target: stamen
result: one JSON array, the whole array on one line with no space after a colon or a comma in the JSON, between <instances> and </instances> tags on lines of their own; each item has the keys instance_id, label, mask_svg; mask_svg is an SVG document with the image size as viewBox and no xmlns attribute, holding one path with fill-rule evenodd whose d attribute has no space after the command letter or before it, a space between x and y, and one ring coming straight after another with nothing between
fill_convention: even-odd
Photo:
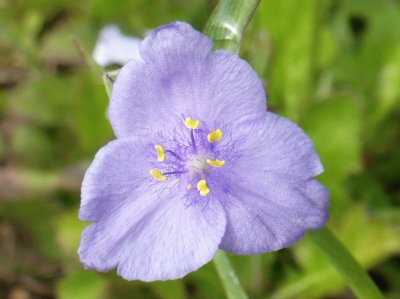
<instances>
[{"instance_id":1,"label":"stamen","mask_svg":"<svg viewBox=\"0 0 400 299\"><path fill-rule=\"evenodd\" d=\"M222 167L225 163L225 161L223 160L215 160L207 159L206 161L210 166L215 167Z\"/></svg>"},{"instance_id":2,"label":"stamen","mask_svg":"<svg viewBox=\"0 0 400 299\"><path fill-rule=\"evenodd\" d=\"M196 142L194 137L193 130L191 130L190 133L191 137L191 141L194 153L197 153L197 149Z\"/></svg>"},{"instance_id":3,"label":"stamen","mask_svg":"<svg viewBox=\"0 0 400 299\"><path fill-rule=\"evenodd\" d=\"M200 180L197 184L197 188L200 192L201 197L202 196L206 196L210 191L210 190L207 185L206 180L202 179L204 180Z\"/></svg>"},{"instance_id":4,"label":"stamen","mask_svg":"<svg viewBox=\"0 0 400 299\"><path fill-rule=\"evenodd\" d=\"M168 153L172 155L177 159L181 161L182 161L182 158L174 152L170 150L166 150L165 153Z\"/></svg>"},{"instance_id":5,"label":"stamen","mask_svg":"<svg viewBox=\"0 0 400 299\"><path fill-rule=\"evenodd\" d=\"M185 170L181 170L183 171L176 171L166 172L163 174L167 176L170 175L174 175L178 174L177 175L186 173L187 171Z\"/></svg>"},{"instance_id":6,"label":"stamen","mask_svg":"<svg viewBox=\"0 0 400 299\"><path fill-rule=\"evenodd\" d=\"M162 146L160 145L155 145L155 148L157 152L158 160L158 161L163 162L165 159L165 152Z\"/></svg>"},{"instance_id":7,"label":"stamen","mask_svg":"<svg viewBox=\"0 0 400 299\"><path fill-rule=\"evenodd\" d=\"M164 175L159 171L155 169L153 169L149 171L151 172L150 173L153 178L160 181L163 181L167 180L167 176Z\"/></svg>"},{"instance_id":8,"label":"stamen","mask_svg":"<svg viewBox=\"0 0 400 299\"><path fill-rule=\"evenodd\" d=\"M195 120L190 117L187 117L185 122L185 126L190 129L198 129L199 125L200 127L200 122L199 120Z\"/></svg>"},{"instance_id":9,"label":"stamen","mask_svg":"<svg viewBox=\"0 0 400 299\"><path fill-rule=\"evenodd\" d=\"M217 130L210 132L207 137L209 143L217 142L217 141L221 140L221 139L223 135L222 131L221 129L217 129Z\"/></svg>"}]
</instances>

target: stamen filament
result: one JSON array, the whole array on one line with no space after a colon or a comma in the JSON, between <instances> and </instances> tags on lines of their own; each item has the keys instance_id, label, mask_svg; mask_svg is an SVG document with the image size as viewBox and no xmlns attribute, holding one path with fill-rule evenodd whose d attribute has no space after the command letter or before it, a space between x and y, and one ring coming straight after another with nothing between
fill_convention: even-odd
<instances>
[{"instance_id":1,"label":"stamen filament","mask_svg":"<svg viewBox=\"0 0 400 299\"><path fill-rule=\"evenodd\" d=\"M159 171L155 169L151 169L150 171L150 175L155 179L161 181L163 181L167 180L168 177L167 176L163 174Z\"/></svg>"},{"instance_id":2,"label":"stamen filament","mask_svg":"<svg viewBox=\"0 0 400 299\"><path fill-rule=\"evenodd\" d=\"M164 175L168 175L181 174L187 173L186 169L185 171L177 171L165 172Z\"/></svg>"},{"instance_id":3,"label":"stamen filament","mask_svg":"<svg viewBox=\"0 0 400 299\"><path fill-rule=\"evenodd\" d=\"M197 148L194 136L193 130L191 130L191 140L194 152L195 153L197 153Z\"/></svg>"},{"instance_id":4,"label":"stamen filament","mask_svg":"<svg viewBox=\"0 0 400 299\"><path fill-rule=\"evenodd\" d=\"M202 196L206 196L210 191L210 190L207 185L206 180L202 179L204 180L200 180L197 184L197 188L200 192L201 197Z\"/></svg>"},{"instance_id":5,"label":"stamen filament","mask_svg":"<svg viewBox=\"0 0 400 299\"><path fill-rule=\"evenodd\" d=\"M174 152L170 150L166 150L165 153L168 153L172 155L176 158L181 161L183 161L181 157Z\"/></svg>"},{"instance_id":6,"label":"stamen filament","mask_svg":"<svg viewBox=\"0 0 400 299\"><path fill-rule=\"evenodd\" d=\"M217 129L217 130L210 132L207 137L209 143L217 142L218 141L222 139L223 134L221 129Z\"/></svg>"},{"instance_id":7,"label":"stamen filament","mask_svg":"<svg viewBox=\"0 0 400 299\"><path fill-rule=\"evenodd\" d=\"M158 160L158 161L163 162L165 159L165 152L162 146L160 145L155 145L155 148L157 152Z\"/></svg>"},{"instance_id":8,"label":"stamen filament","mask_svg":"<svg viewBox=\"0 0 400 299\"><path fill-rule=\"evenodd\" d=\"M210 166L215 167L222 167L225 163L225 161L223 160L215 160L207 159L206 161Z\"/></svg>"}]
</instances>

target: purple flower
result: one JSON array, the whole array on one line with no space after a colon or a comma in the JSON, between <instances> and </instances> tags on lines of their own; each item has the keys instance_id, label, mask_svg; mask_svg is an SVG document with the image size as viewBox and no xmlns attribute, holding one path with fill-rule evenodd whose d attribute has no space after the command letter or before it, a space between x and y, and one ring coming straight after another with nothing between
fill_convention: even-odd
<instances>
[{"instance_id":1,"label":"purple flower","mask_svg":"<svg viewBox=\"0 0 400 299\"><path fill-rule=\"evenodd\" d=\"M328 191L312 177L322 173L323 168L310 140L300 128L288 120L266 110L266 98L262 84L253 69L236 55L222 50L211 52L212 41L186 23L176 22L156 29L140 45L140 53L144 62L132 60L123 67L113 88L109 112L110 120L117 138L98 152L83 181L80 219L93 222L83 233L79 251L80 259L87 268L108 271L117 267L119 275L129 280L139 279L146 281L174 279L179 278L209 262L218 248L238 254L256 254L276 250L290 245L302 238L306 230L319 228L327 222Z\"/></svg>"}]
</instances>

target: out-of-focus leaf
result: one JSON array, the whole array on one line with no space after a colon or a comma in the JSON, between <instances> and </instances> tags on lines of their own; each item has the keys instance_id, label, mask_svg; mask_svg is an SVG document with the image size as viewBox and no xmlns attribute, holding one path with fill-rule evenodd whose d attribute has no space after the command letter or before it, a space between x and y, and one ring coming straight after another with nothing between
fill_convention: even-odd
<instances>
[{"instance_id":1,"label":"out-of-focus leaf","mask_svg":"<svg viewBox=\"0 0 400 299\"><path fill-rule=\"evenodd\" d=\"M24 11L29 9L38 11L42 11L47 14L55 13L61 9L71 9L77 11L84 4L83 1L78 2L73 0L66 0L61 2L49 0L35 0L29 2L29 6L25 3L21 2L11 2L5 1L5 8L9 14L20 15L22 10Z\"/></svg>"},{"instance_id":2,"label":"out-of-focus leaf","mask_svg":"<svg viewBox=\"0 0 400 299\"><path fill-rule=\"evenodd\" d=\"M256 10L255 17L249 25L243 38L242 46L240 50L240 56L247 60L252 67L262 79L267 78L266 73L268 66L270 60L272 55L272 44L271 37L267 29L263 24L264 22L261 16L259 18L257 14L261 14L260 10Z\"/></svg>"},{"instance_id":3,"label":"out-of-focus leaf","mask_svg":"<svg viewBox=\"0 0 400 299\"><path fill-rule=\"evenodd\" d=\"M71 77L55 76L46 75L39 79L37 78L28 83L24 84L18 89L12 92L9 98L9 106L7 111L14 122L10 128L13 133L11 140L10 150L17 158L17 163L27 163L29 166L38 168L53 167L64 165L66 161L71 161L79 149L77 139L73 134L72 126L75 124L73 120L73 92L76 88L74 81ZM64 151L68 144L69 150ZM15 121L20 119L19 123Z\"/></svg>"},{"instance_id":4,"label":"out-of-focus leaf","mask_svg":"<svg viewBox=\"0 0 400 299\"><path fill-rule=\"evenodd\" d=\"M345 185L351 190L351 197L357 202L366 204L375 209L380 208L388 207L390 204L390 197L385 191L382 185L376 180L365 172L356 176L351 177Z\"/></svg>"},{"instance_id":5,"label":"out-of-focus leaf","mask_svg":"<svg viewBox=\"0 0 400 299\"><path fill-rule=\"evenodd\" d=\"M310 136L324 164L326 176L334 180L341 180L351 172L360 168L360 142L359 138L360 124L360 114L357 106L353 98L346 96L336 96L316 105L308 112L307 116L302 120L301 125Z\"/></svg>"},{"instance_id":6,"label":"out-of-focus leaf","mask_svg":"<svg viewBox=\"0 0 400 299\"><path fill-rule=\"evenodd\" d=\"M78 211L74 209L74 210L69 211L60 216L57 222L57 240L63 252L67 257L72 258L76 260L78 258L77 253L78 248L82 231L89 223L82 222L78 218Z\"/></svg>"},{"instance_id":7,"label":"out-of-focus leaf","mask_svg":"<svg viewBox=\"0 0 400 299\"><path fill-rule=\"evenodd\" d=\"M317 36L316 31L319 27L319 19L321 14L325 11L326 5L326 1L309 0L302 1L280 0L265 0L261 2L257 16L259 18L258 22L264 25L270 33L272 38L273 56L271 71L269 78L269 93L271 103L284 102L284 113L294 120L298 120L310 101L315 65L313 58L315 54Z\"/></svg>"},{"instance_id":8,"label":"out-of-focus leaf","mask_svg":"<svg viewBox=\"0 0 400 299\"><path fill-rule=\"evenodd\" d=\"M83 68L88 65L93 66L84 60L92 57L85 57L90 55L95 43L97 33L87 24L83 24L73 20L64 23L55 30L50 32L43 37L43 41L40 48L40 57L44 64L50 69L55 69L57 68L62 69ZM100 67L96 65L99 69Z\"/></svg>"},{"instance_id":9,"label":"out-of-focus leaf","mask_svg":"<svg viewBox=\"0 0 400 299\"><path fill-rule=\"evenodd\" d=\"M191 295L190 299L191 298L196 299L201 299L205 298L210 299L219 299L225 297L224 292L214 266L211 262L196 271L191 273L187 276L185 278L186 281L193 284L196 288L195 295Z\"/></svg>"},{"instance_id":10,"label":"out-of-focus leaf","mask_svg":"<svg viewBox=\"0 0 400 299\"><path fill-rule=\"evenodd\" d=\"M345 1L340 7L336 15L336 19L332 27L339 38L342 49L341 55L338 55L332 66L335 78L341 84L351 87L361 93L369 104L373 104L371 95L373 95L379 81L379 76L382 65L387 59L388 55L392 55L393 48L398 44L400 33L400 14L399 3L395 1L365 0L356 0L352 1ZM372 108L372 105L367 108Z\"/></svg>"},{"instance_id":11,"label":"out-of-focus leaf","mask_svg":"<svg viewBox=\"0 0 400 299\"><path fill-rule=\"evenodd\" d=\"M272 265L275 260L276 262L276 255L272 254L264 254L262 255L243 256L229 255L229 258L232 263L235 270L242 285L248 292L249 297L252 298L259 295L264 293L265 283L273 284L274 277L273 276L277 273L272 273Z\"/></svg>"},{"instance_id":12,"label":"out-of-focus leaf","mask_svg":"<svg viewBox=\"0 0 400 299\"><path fill-rule=\"evenodd\" d=\"M42 255L51 260L58 260L60 259L58 246L55 239L55 235L54 220L59 210L55 204L44 201L35 200L33 201L22 201L20 200L15 202L2 203L0 206L0 218L3 218L11 220L22 226L26 233L30 234L37 246L37 248Z\"/></svg>"},{"instance_id":13,"label":"out-of-focus leaf","mask_svg":"<svg viewBox=\"0 0 400 299\"><path fill-rule=\"evenodd\" d=\"M355 207L348 211L339 226L337 233L340 239L362 265L367 268L371 267L384 260L389 256L400 252L400 227L398 223L385 220L375 216L368 215L365 209L359 207ZM304 241L296 245L294 251L298 261L303 268L304 272L300 272L292 278L272 296L272 299L299 298L318 298L325 294L334 294L340 291L344 287L345 283L331 265L309 241Z\"/></svg>"},{"instance_id":14,"label":"out-of-focus leaf","mask_svg":"<svg viewBox=\"0 0 400 299\"><path fill-rule=\"evenodd\" d=\"M61 77L49 75L44 75L43 77L38 78L20 86L17 90L11 94L10 99L11 113L15 114L22 118L29 120L41 125L53 125L62 126L70 116L69 111L71 111L71 91L75 88L70 77Z\"/></svg>"},{"instance_id":15,"label":"out-of-focus leaf","mask_svg":"<svg viewBox=\"0 0 400 299\"><path fill-rule=\"evenodd\" d=\"M177 20L190 21L197 28L201 30L199 26L203 26L209 15L211 7L209 1L195 0L188 1L172 0L151 1L143 0L132 1L130 0L121 0L118 2L111 0L95 0L90 2L90 6L89 10L91 19L95 20L98 23L109 23L111 22L120 24L123 28L130 29L125 32L137 36L142 36L146 31L154 29L162 24L166 24L172 21Z\"/></svg>"},{"instance_id":16,"label":"out-of-focus leaf","mask_svg":"<svg viewBox=\"0 0 400 299\"><path fill-rule=\"evenodd\" d=\"M69 273L64 277L60 280L57 286L57 298L64 299L73 299L77 298L82 299L103 299L107 298L105 291L107 287L108 283L97 273L93 271L84 270L80 271L76 271Z\"/></svg>"},{"instance_id":17,"label":"out-of-focus leaf","mask_svg":"<svg viewBox=\"0 0 400 299\"><path fill-rule=\"evenodd\" d=\"M46 135L44 131L36 127L24 125L21 125L14 127L14 133L12 137L11 144L11 149L19 165L25 164L27 166L34 167L53 166L55 161L55 154L53 145L50 140L49 136Z\"/></svg>"},{"instance_id":18,"label":"out-of-focus leaf","mask_svg":"<svg viewBox=\"0 0 400 299\"><path fill-rule=\"evenodd\" d=\"M74 104L74 108L73 115L75 119L75 129L80 141L82 148L89 154L93 154L109 140L113 138L110 125L106 115L107 111L108 99L107 95L101 83L97 83L92 77L90 73L86 72L79 77L77 77L74 83L74 92L71 99Z\"/></svg>"},{"instance_id":19,"label":"out-of-focus leaf","mask_svg":"<svg viewBox=\"0 0 400 299\"><path fill-rule=\"evenodd\" d=\"M368 148L368 170L373 177L385 187L385 189L393 195L400 193L398 188L400 179L399 164L400 166L400 150L399 152L400 144L400 111L398 107L391 113L377 125L367 144ZM392 202L396 202L395 197Z\"/></svg>"},{"instance_id":20,"label":"out-of-focus leaf","mask_svg":"<svg viewBox=\"0 0 400 299\"><path fill-rule=\"evenodd\" d=\"M158 296L159 298L164 299L175 299L177 298L182 299L186 299L187 297L185 288L184 284L182 280L176 280L172 281L166 281L154 282L150 284L151 287Z\"/></svg>"},{"instance_id":21,"label":"out-of-focus leaf","mask_svg":"<svg viewBox=\"0 0 400 299\"><path fill-rule=\"evenodd\" d=\"M348 96L334 96L315 106L310 110L305 118L301 120L301 125L309 135L313 141L316 149L323 163L325 170L320 179L327 185L331 192L331 212L333 217L341 215L349 200L343 189L343 181L351 174L361 168L361 143L360 139L361 121L361 117L358 106L352 97Z\"/></svg>"},{"instance_id":22,"label":"out-of-focus leaf","mask_svg":"<svg viewBox=\"0 0 400 299\"><path fill-rule=\"evenodd\" d=\"M378 121L384 118L393 109L396 104L400 103L400 43L395 47L393 48L392 52L388 57L388 59L383 68L379 82L378 87L377 104L373 111L373 121Z\"/></svg>"},{"instance_id":23,"label":"out-of-focus leaf","mask_svg":"<svg viewBox=\"0 0 400 299\"><path fill-rule=\"evenodd\" d=\"M6 153L6 149L4 148L6 148L4 139L0 134L0 160L4 159L5 153Z\"/></svg>"}]
</instances>

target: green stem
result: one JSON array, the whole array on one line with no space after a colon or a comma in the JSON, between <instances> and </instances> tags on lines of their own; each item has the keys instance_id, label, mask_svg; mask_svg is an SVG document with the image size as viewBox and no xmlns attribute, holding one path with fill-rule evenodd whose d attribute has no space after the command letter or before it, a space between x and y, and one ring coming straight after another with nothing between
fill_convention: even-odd
<instances>
[{"instance_id":1,"label":"green stem","mask_svg":"<svg viewBox=\"0 0 400 299\"><path fill-rule=\"evenodd\" d=\"M215 265L216 269L224 287L226 294L229 299L246 299L248 298L246 294L243 290L237 277L233 269L225 252L219 250L216 254L213 261Z\"/></svg>"},{"instance_id":2,"label":"green stem","mask_svg":"<svg viewBox=\"0 0 400 299\"><path fill-rule=\"evenodd\" d=\"M239 52L241 40L245 29L250 21L260 1L261 0L221 0L215 8L206 25L204 31L204 33L214 40L214 49L225 49L235 53Z\"/></svg>"},{"instance_id":3,"label":"green stem","mask_svg":"<svg viewBox=\"0 0 400 299\"><path fill-rule=\"evenodd\" d=\"M336 269L342 276L346 283L353 291L359 299L384 299L384 297L367 273L354 258L351 254L329 229L326 227L320 230L307 233L307 238L313 242L329 260Z\"/></svg>"}]
</instances>

